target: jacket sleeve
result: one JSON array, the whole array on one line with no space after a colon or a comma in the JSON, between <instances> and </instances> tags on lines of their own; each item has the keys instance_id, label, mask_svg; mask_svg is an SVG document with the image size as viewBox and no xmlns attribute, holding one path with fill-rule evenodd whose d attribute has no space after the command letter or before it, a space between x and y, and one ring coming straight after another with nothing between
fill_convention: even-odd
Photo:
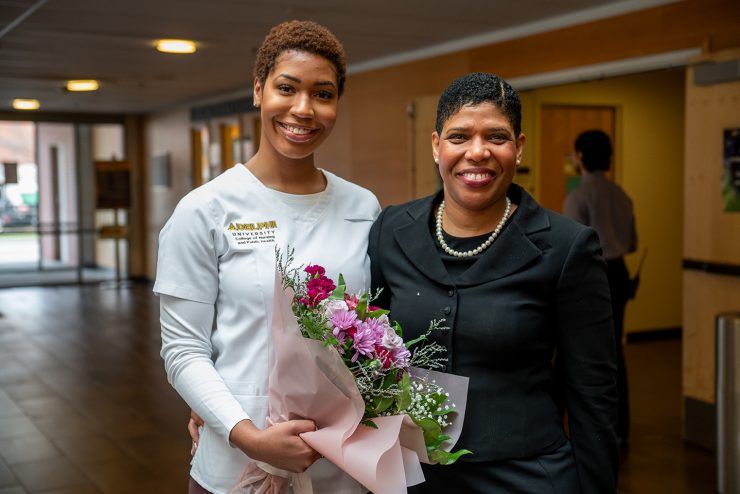
<instances>
[{"instance_id":1,"label":"jacket sleeve","mask_svg":"<svg viewBox=\"0 0 740 494\"><path fill-rule=\"evenodd\" d=\"M565 403L568 413L568 424L582 492L592 494L615 493L619 466L616 436L617 395L616 380L616 351L608 281L598 238L593 228L583 228L575 237L563 266L557 289L558 358L564 380Z\"/></svg>"}]
</instances>

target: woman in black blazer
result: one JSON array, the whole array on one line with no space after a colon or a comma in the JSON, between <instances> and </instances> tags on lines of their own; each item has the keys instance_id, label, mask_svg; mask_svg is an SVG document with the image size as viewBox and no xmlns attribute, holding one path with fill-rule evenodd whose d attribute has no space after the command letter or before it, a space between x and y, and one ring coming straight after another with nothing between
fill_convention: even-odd
<instances>
[{"instance_id":1,"label":"woman in black blazer","mask_svg":"<svg viewBox=\"0 0 740 494\"><path fill-rule=\"evenodd\" d=\"M617 405L615 351L608 282L596 232L539 206L525 190L511 182L521 160L525 139L521 131L521 103L511 85L494 75L474 73L453 81L440 98L432 143L444 189L435 195L383 210L371 231L369 249L374 287L383 289L378 305L390 308L392 317L403 326L405 339L414 338L425 331L431 319L445 318L448 329L432 334L432 339L448 348L447 371L471 378L462 435L456 446L474 451L451 466L425 466L426 482L410 490L417 493L615 493L619 458L615 432ZM565 401L569 434L564 429L561 405Z\"/></svg>"}]
</instances>

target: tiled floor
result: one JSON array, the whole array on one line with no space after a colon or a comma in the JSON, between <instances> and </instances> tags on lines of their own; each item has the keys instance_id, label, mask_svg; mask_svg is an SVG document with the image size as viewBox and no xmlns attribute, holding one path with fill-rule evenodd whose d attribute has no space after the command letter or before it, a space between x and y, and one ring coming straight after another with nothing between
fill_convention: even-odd
<instances>
[{"instance_id":1,"label":"tiled floor","mask_svg":"<svg viewBox=\"0 0 740 494\"><path fill-rule=\"evenodd\" d=\"M158 305L147 286L140 285L127 289L108 289L98 286L0 289L0 404L0 494L185 493L190 444L185 428L188 410L166 381L159 353ZM633 432L630 448L623 461L620 494L655 493L687 494L715 492L713 454L685 445L680 439L680 340L674 339L630 344L627 350L633 409Z\"/></svg>"},{"instance_id":2,"label":"tiled floor","mask_svg":"<svg viewBox=\"0 0 740 494\"><path fill-rule=\"evenodd\" d=\"M186 488L190 442L184 427L189 411L166 381L159 354L158 307L148 288L140 286L130 290L114 290L89 287L29 288L0 290L0 370L0 493L184 493Z\"/></svg>"}]
</instances>

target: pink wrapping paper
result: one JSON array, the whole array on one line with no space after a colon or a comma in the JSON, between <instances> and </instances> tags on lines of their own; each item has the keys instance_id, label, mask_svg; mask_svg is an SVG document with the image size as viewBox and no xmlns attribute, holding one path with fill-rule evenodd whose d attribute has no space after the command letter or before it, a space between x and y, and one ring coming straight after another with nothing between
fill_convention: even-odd
<instances>
[{"instance_id":1,"label":"pink wrapping paper","mask_svg":"<svg viewBox=\"0 0 740 494\"><path fill-rule=\"evenodd\" d=\"M276 278L272 330L274 362L269 379L269 419L274 423L303 418L314 420L318 430L301 434L305 442L372 492L378 494L405 494L408 487L425 481L419 462L429 463L421 429L406 415L385 416L373 419L378 429L360 425L365 406L351 373L335 350L318 341L303 337L291 309L292 293L284 293L280 279ZM451 401L456 404L459 414L445 432L451 439L446 442L447 449L451 448L459 437L464 415L468 381L466 377L412 368L411 378L424 377L433 379L450 393ZM254 475L254 466L249 466L255 484L269 482L269 474L263 479Z\"/></svg>"}]
</instances>

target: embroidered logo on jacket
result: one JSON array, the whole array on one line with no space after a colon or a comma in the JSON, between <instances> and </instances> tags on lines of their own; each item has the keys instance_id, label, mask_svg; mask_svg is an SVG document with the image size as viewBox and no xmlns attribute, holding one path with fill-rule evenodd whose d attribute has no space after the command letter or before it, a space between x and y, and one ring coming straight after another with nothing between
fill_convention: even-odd
<instances>
[{"instance_id":1,"label":"embroidered logo on jacket","mask_svg":"<svg viewBox=\"0 0 740 494\"><path fill-rule=\"evenodd\" d=\"M275 243L275 234L278 227L276 220L269 220L260 222L247 222L243 223L233 222L229 224L227 230L236 242L238 246L245 246L258 244Z\"/></svg>"}]
</instances>

